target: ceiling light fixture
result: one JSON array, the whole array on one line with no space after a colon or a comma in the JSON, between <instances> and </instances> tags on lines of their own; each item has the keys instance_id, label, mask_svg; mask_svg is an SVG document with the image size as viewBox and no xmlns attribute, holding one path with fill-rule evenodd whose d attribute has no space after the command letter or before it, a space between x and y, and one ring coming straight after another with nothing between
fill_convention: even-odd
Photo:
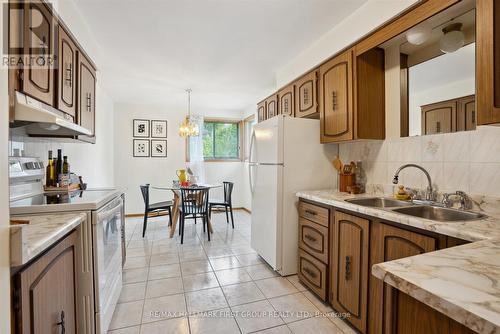
<instances>
[{"instance_id":1,"label":"ceiling light fixture","mask_svg":"<svg viewBox=\"0 0 500 334\"><path fill-rule=\"evenodd\" d=\"M444 34L440 40L440 50L445 53L452 53L464 46L465 40L465 34L461 31L462 23L452 23L443 28L442 30Z\"/></svg>"},{"instance_id":2,"label":"ceiling light fixture","mask_svg":"<svg viewBox=\"0 0 500 334\"><path fill-rule=\"evenodd\" d=\"M411 29L406 32L406 38L409 43L415 45L420 45L426 41L428 40L432 33L432 28L429 24L425 23Z\"/></svg>"},{"instance_id":3,"label":"ceiling light fixture","mask_svg":"<svg viewBox=\"0 0 500 334\"><path fill-rule=\"evenodd\" d=\"M180 125L179 128L179 135L184 138L189 137L195 137L199 135L199 129L198 124L195 123L191 121L190 102L190 98L192 90L190 89L185 89L188 94L188 115Z\"/></svg>"}]
</instances>

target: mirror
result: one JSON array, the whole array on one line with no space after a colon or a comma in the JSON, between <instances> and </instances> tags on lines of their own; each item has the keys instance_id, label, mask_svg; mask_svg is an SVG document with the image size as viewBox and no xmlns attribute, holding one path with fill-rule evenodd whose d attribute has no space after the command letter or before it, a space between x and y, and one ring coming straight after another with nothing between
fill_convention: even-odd
<instances>
[{"instance_id":1,"label":"mirror","mask_svg":"<svg viewBox=\"0 0 500 334\"><path fill-rule=\"evenodd\" d=\"M385 50L386 110L389 120L400 120L400 137L474 130L476 126L475 99L475 1L462 1L379 46Z\"/></svg>"}]
</instances>

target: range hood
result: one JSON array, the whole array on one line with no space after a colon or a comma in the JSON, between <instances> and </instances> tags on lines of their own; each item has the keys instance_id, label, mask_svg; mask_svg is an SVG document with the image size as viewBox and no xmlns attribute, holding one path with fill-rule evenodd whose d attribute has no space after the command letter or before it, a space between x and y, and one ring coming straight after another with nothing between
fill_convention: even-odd
<instances>
[{"instance_id":1,"label":"range hood","mask_svg":"<svg viewBox=\"0 0 500 334\"><path fill-rule=\"evenodd\" d=\"M22 130L25 135L36 137L46 137L78 139L81 137L89 137L93 134L89 130L75 124L72 117L52 107L26 95L16 90L15 95L14 121L11 125L11 128Z\"/></svg>"}]
</instances>

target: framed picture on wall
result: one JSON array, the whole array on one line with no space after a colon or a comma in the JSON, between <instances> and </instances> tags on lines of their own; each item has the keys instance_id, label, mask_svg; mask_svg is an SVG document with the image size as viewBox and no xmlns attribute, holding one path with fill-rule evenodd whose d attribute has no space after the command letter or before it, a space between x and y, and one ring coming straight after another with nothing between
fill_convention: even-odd
<instances>
[{"instance_id":1,"label":"framed picture on wall","mask_svg":"<svg viewBox=\"0 0 500 334\"><path fill-rule=\"evenodd\" d=\"M167 140L151 140L151 157L167 157Z\"/></svg>"},{"instance_id":2,"label":"framed picture on wall","mask_svg":"<svg viewBox=\"0 0 500 334\"><path fill-rule=\"evenodd\" d=\"M149 157L150 155L150 141L147 139L134 139L133 142L133 157Z\"/></svg>"},{"instance_id":3,"label":"framed picture on wall","mask_svg":"<svg viewBox=\"0 0 500 334\"><path fill-rule=\"evenodd\" d=\"M150 122L149 120L139 119L134 119L133 122L133 137L142 137L146 138L150 137Z\"/></svg>"},{"instance_id":4,"label":"framed picture on wall","mask_svg":"<svg viewBox=\"0 0 500 334\"><path fill-rule=\"evenodd\" d=\"M154 138L167 138L167 125L168 127L167 121L157 120L152 120L151 123L151 137Z\"/></svg>"}]
</instances>

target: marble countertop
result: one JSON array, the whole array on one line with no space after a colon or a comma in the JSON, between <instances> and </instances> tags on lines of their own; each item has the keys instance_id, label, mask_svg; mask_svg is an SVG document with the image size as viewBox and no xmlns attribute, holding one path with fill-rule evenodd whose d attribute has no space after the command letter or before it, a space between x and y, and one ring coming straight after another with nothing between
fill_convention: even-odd
<instances>
[{"instance_id":1,"label":"marble countertop","mask_svg":"<svg viewBox=\"0 0 500 334\"><path fill-rule=\"evenodd\" d=\"M30 224L22 225L12 225L10 231L11 267L14 267L26 264L84 221L86 218L86 213L69 213L67 214L51 214L27 216L16 216L11 218L18 220L27 220Z\"/></svg>"},{"instance_id":2,"label":"marble countertop","mask_svg":"<svg viewBox=\"0 0 500 334\"><path fill-rule=\"evenodd\" d=\"M439 222L405 215L386 209L359 206L345 201L346 199L376 196L368 194L354 195L330 190L297 192L298 197L359 213L433 232L470 241L472 243L384 263L376 264L372 267L372 274L392 286L406 293L470 328L480 333L500 333L500 215L498 211L499 204L481 200L475 203L475 210L488 215L485 219L463 222Z\"/></svg>"}]
</instances>

